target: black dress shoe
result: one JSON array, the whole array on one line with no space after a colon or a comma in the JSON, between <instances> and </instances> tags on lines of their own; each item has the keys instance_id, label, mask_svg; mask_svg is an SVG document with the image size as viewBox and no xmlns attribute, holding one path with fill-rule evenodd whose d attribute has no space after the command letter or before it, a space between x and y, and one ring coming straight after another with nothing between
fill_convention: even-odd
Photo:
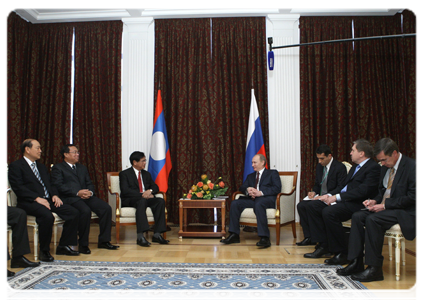
<instances>
[{"instance_id":1,"label":"black dress shoe","mask_svg":"<svg viewBox=\"0 0 423 300\"><path fill-rule=\"evenodd\" d=\"M296 245L300 246L315 245L316 245L316 243L311 241L311 238L308 237L304 238L301 242L297 242Z\"/></svg>"},{"instance_id":2,"label":"black dress shoe","mask_svg":"<svg viewBox=\"0 0 423 300\"><path fill-rule=\"evenodd\" d=\"M330 254L330 253L327 248L319 247L312 253L308 253L304 254L304 257L307 258L320 258L326 255Z\"/></svg>"},{"instance_id":3,"label":"black dress shoe","mask_svg":"<svg viewBox=\"0 0 423 300\"><path fill-rule=\"evenodd\" d=\"M11 277L15 275L15 272L13 272L9 270L7 270L7 277Z\"/></svg>"},{"instance_id":4,"label":"black dress shoe","mask_svg":"<svg viewBox=\"0 0 423 300\"><path fill-rule=\"evenodd\" d=\"M51 255L49 251L41 251L40 255L39 256L39 260L45 262L50 262L54 261L54 257L52 256Z\"/></svg>"},{"instance_id":5,"label":"black dress shoe","mask_svg":"<svg viewBox=\"0 0 423 300\"><path fill-rule=\"evenodd\" d=\"M153 236L152 238L152 242L154 242L162 244L168 244L169 242L170 241L165 239L160 235L157 237Z\"/></svg>"},{"instance_id":6,"label":"black dress shoe","mask_svg":"<svg viewBox=\"0 0 423 300\"><path fill-rule=\"evenodd\" d=\"M79 253L86 254L91 254L91 251L88 246L79 246L78 249Z\"/></svg>"},{"instance_id":7,"label":"black dress shoe","mask_svg":"<svg viewBox=\"0 0 423 300\"><path fill-rule=\"evenodd\" d=\"M366 270L362 271L362 272L351 275L351 279L362 282L380 281L384 279L382 267L371 266L369 265Z\"/></svg>"},{"instance_id":8,"label":"black dress shoe","mask_svg":"<svg viewBox=\"0 0 423 300\"><path fill-rule=\"evenodd\" d=\"M256 243L256 246L263 248L266 248L271 246L271 243L269 237L261 237L259 241L259 242Z\"/></svg>"},{"instance_id":9,"label":"black dress shoe","mask_svg":"<svg viewBox=\"0 0 423 300\"><path fill-rule=\"evenodd\" d=\"M358 273L364 271L363 257L361 255L361 257L353 259L345 268L337 269L336 273L341 276L347 276Z\"/></svg>"},{"instance_id":10,"label":"black dress shoe","mask_svg":"<svg viewBox=\"0 0 423 300\"><path fill-rule=\"evenodd\" d=\"M347 260L347 255L342 253L341 253L334 255L332 258L328 259L325 260L324 263L330 265L341 265L348 264L349 262L348 258Z\"/></svg>"},{"instance_id":11,"label":"black dress shoe","mask_svg":"<svg viewBox=\"0 0 423 300\"><path fill-rule=\"evenodd\" d=\"M225 244L240 243L240 238L238 234L232 233L225 239L221 239L220 242Z\"/></svg>"},{"instance_id":12,"label":"black dress shoe","mask_svg":"<svg viewBox=\"0 0 423 300\"><path fill-rule=\"evenodd\" d=\"M146 240L144 236L140 237L142 238L137 239L137 244L143 247L149 247L151 243L150 243Z\"/></svg>"},{"instance_id":13,"label":"black dress shoe","mask_svg":"<svg viewBox=\"0 0 423 300\"><path fill-rule=\"evenodd\" d=\"M70 246L62 246L58 245L56 249L56 255L63 255L74 256L78 256L79 254L79 252L78 251L74 251Z\"/></svg>"},{"instance_id":14,"label":"black dress shoe","mask_svg":"<svg viewBox=\"0 0 423 300\"><path fill-rule=\"evenodd\" d=\"M110 250L116 250L120 247L116 245L113 245L109 242L104 242L102 243L98 243L98 248L102 248Z\"/></svg>"},{"instance_id":15,"label":"black dress shoe","mask_svg":"<svg viewBox=\"0 0 423 300\"><path fill-rule=\"evenodd\" d=\"M12 258L11 261L10 267L13 268L30 268L35 267L40 265L40 263L38 262L32 262L27 259L23 256L16 258Z\"/></svg>"}]
</instances>

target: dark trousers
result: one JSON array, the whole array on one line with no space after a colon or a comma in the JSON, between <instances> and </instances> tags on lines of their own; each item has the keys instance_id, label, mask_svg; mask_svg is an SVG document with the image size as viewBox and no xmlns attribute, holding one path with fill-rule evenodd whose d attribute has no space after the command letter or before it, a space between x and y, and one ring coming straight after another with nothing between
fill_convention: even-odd
<instances>
[{"instance_id":1,"label":"dark trousers","mask_svg":"<svg viewBox=\"0 0 423 300\"><path fill-rule=\"evenodd\" d=\"M312 240L318 242L323 245L327 245L329 251L333 253L340 253L347 254L348 250L348 242L345 236L345 231L342 225L342 222L349 220L355 211L351 210L345 203L341 202L334 205L327 205L321 201L316 200L310 202L308 209L308 214L309 226Z\"/></svg>"},{"instance_id":2,"label":"dark trousers","mask_svg":"<svg viewBox=\"0 0 423 300\"><path fill-rule=\"evenodd\" d=\"M77 237L78 215L79 215L77 210L69 205L64 204L59 207L55 207L53 202L49 200L51 210L36 202L18 202L17 207L21 208L29 215L35 216L38 225L39 237L40 251L50 251L50 245L52 234L52 227L54 222L54 218L52 212L54 212L64 220L63 229L59 244L60 246L73 245L77 245Z\"/></svg>"},{"instance_id":3,"label":"dark trousers","mask_svg":"<svg viewBox=\"0 0 423 300\"><path fill-rule=\"evenodd\" d=\"M381 267L383 264L382 247L383 249L384 237L385 231L399 222L395 214L394 210L385 210L377 213L373 213L368 211L359 211L353 214L350 235L350 239L348 255L348 259L353 259L363 255L364 248L365 250L365 264L368 265Z\"/></svg>"},{"instance_id":4,"label":"dark trousers","mask_svg":"<svg viewBox=\"0 0 423 300\"><path fill-rule=\"evenodd\" d=\"M307 238L311 238L312 242L317 242L311 235L310 229L308 212L307 210L312 201L319 201L317 200L308 200L306 201L300 201L297 206L297 210L300 218L300 224L302 228L304 237Z\"/></svg>"},{"instance_id":5,"label":"dark trousers","mask_svg":"<svg viewBox=\"0 0 423 300\"><path fill-rule=\"evenodd\" d=\"M79 246L89 246L89 237L91 218L91 211L95 212L99 218L99 222L100 232L98 238L98 243L109 242L111 239L111 216L112 214L110 205L97 197L93 196L88 199L81 199L71 204L70 205L76 209L79 213L78 235L79 237Z\"/></svg>"},{"instance_id":6,"label":"dark trousers","mask_svg":"<svg viewBox=\"0 0 423 300\"><path fill-rule=\"evenodd\" d=\"M25 211L21 209L16 207L12 207L8 206L7 208L8 218L7 224L12 227L12 241L8 241L13 244L12 253L12 257L19 257L26 254L30 253L30 249L28 236L27 225L27 215ZM9 258L9 252L8 254L8 260Z\"/></svg>"},{"instance_id":7,"label":"dark trousers","mask_svg":"<svg viewBox=\"0 0 423 300\"><path fill-rule=\"evenodd\" d=\"M154 233L162 233L166 231L165 206L165 202L163 198L152 198L146 199L141 197L139 197L126 199L122 200L122 207L132 207L136 208L136 218L137 234L142 233L148 231L150 227L148 223L148 219L146 213L147 206L151 208L153 215L155 224L154 225Z\"/></svg>"},{"instance_id":8,"label":"dark trousers","mask_svg":"<svg viewBox=\"0 0 423 300\"><path fill-rule=\"evenodd\" d=\"M267 208L275 208L276 204L276 196L266 196L253 199L249 197L241 197L236 200L231 202L230 211L230 218L229 231L233 233L240 234L239 221L241 215L245 208L253 208L255 214L257 219L257 225L258 235L261 237L270 237L270 233L268 227L266 211Z\"/></svg>"}]
</instances>

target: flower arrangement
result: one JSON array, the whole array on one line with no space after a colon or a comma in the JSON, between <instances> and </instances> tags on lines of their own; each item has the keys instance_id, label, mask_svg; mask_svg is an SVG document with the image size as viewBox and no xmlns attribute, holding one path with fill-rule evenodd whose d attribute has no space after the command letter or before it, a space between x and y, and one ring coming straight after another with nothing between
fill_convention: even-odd
<instances>
[{"instance_id":1,"label":"flower arrangement","mask_svg":"<svg viewBox=\"0 0 423 300\"><path fill-rule=\"evenodd\" d=\"M188 193L189 194L183 194L183 198L192 199L212 199L225 194L228 188L229 187L225 187L225 183L220 176L214 184L209 180L207 175L203 174L200 181L196 184L192 186Z\"/></svg>"}]
</instances>

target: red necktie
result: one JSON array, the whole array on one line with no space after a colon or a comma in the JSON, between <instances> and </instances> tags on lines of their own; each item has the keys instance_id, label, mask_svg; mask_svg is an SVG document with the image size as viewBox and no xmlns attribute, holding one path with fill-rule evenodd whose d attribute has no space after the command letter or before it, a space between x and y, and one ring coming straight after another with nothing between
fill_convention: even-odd
<instances>
[{"instance_id":1,"label":"red necktie","mask_svg":"<svg viewBox=\"0 0 423 300\"><path fill-rule=\"evenodd\" d=\"M257 189L257 186L259 181L259 177L260 173L258 171L257 174L255 183L255 187L253 188Z\"/></svg>"},{"instance_id":2,"label":"red necktie","mask_svg":"<svg viewBox=\"0 0 423 300\"><path fill-rule=\"evenodd\" d=\"M140 193L143 193L143 188L141 178L141 171L139 171L138 176L138 181L139 185Z\"/></svg>"}]
</instances>

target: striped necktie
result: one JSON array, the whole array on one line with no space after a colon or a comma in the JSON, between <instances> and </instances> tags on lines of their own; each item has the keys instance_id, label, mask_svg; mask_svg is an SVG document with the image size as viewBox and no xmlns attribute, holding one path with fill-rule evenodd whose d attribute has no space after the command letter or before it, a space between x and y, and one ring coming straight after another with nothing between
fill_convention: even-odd
<instances>
[{"instance_id":1,"label":"striped necktie","mask_svg":"<svg viewBox=\"0 0 423 300\"><path fill-rule=\"evenodd\" d=\"M32 170L34 174L39 181L42 185L44 189L46 199L47 198L49 198L49 194L47 189L43 181L42 180L40 175L36 167L36 165L34 161L31 165Z\"/></svg>"},{"instance_id":2,"label":"striped necktie","mask_svg":"<svg viewBox=\"0 0 423 300\"><path fill-rule=\"evenodd\" d=\"M392 167L390 172L388 182L387 187L384 194L382 201L382 204L384 204L386 200L386 198L390 198L391 189L393 181L394 181L395 175L395 169Z\"/></svg>"}]
</instances>

